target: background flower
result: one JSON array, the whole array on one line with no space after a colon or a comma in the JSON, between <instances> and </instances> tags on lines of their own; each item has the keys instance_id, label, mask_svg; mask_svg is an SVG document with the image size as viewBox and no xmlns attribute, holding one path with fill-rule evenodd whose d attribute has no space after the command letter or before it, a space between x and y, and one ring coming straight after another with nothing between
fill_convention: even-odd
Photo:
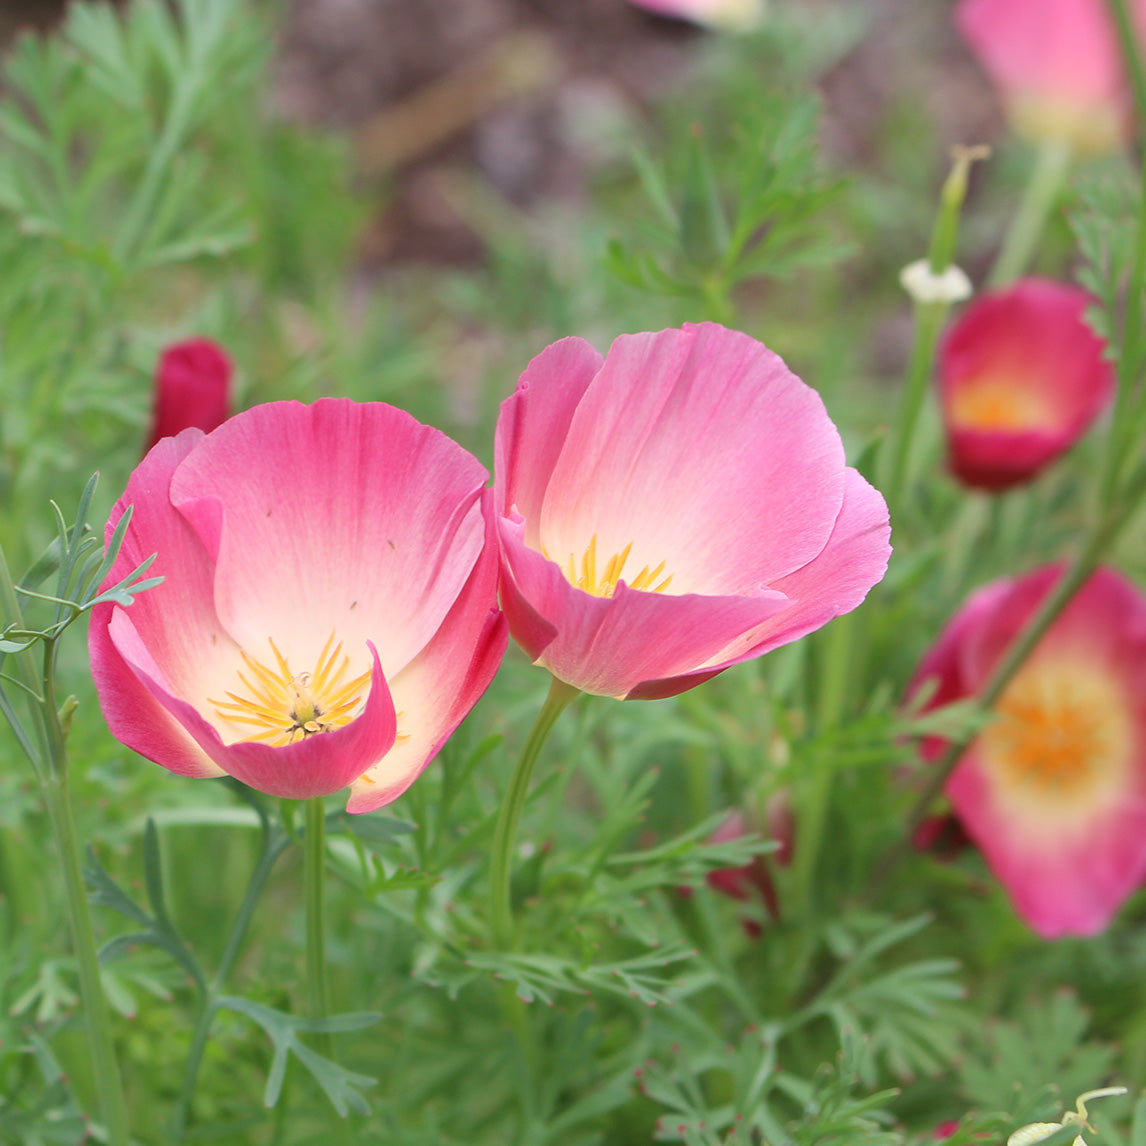
<instances>
[{"instance_id":1,"label":"background flower","mask_svg":"<svg viewBox=\"0 0 1146 1146\"><path fill-rule=\"evenodd\" d=\"M231 413L231 385L233 366L230 358L218 344L206 338L193 338L169 345L160 356L155 379L152 422L145 453L162 438L175 435L187 428L196 428L209 432L224 422Z\"/></svg>"},{"instance_id":2,"label":"background flower","mask_svg":"<svg viewBox=\"0 0 1146 1146\"><path fill-rule=\"evenodd\" d=\"M101 705L113 733L129 746L175 772L195 776L231 775L272 795L303 799L351 786L350 811L368 811L395 798L409 786L476 700L495 673L505 646L504 624L494 607L497 557L482 466L450 439L391 406L325 399L309 407L290 402L260 406L234 417L209 436L193 429L161 442L135 471L107 526L111 531L129 504L135 512L109 583L154 551L164 583L126 609L106 604L93 611L89 648Z\"/></svg>"},{"instance_id":3,"label":"background flower","mask_svg":"<svg viewBox=\"0 0 1146 1146\"><path fill-rule=\"evenodd\" d=\"M845 463L842 442L818 395L790 372L779 357L749 336L711 324L617 338L605 360L584 339L566 338L536 356L501 411L497 429L495 490L503 562L501 598L513 635L535 662L582 691L617 697L664 697L683 691L734 664L794 640L857 606L884 573L890 551L887 509L881 495Z\"/></svg>"},{"instance_id":4,"label":"background flower","mask_svg":"<svg viewBox=\"0 0 1146 1146\"><path fill-rule=\"evenodd\" d=\"M1146 878L1146 595L1117 572L1103 567L1090 578L1005 690L992 721L967 750L946 787L957 816L1007 890L1018 913L1043 937L1095 934L1106 926L1124 898ZM1006 650L1061 574L1061 567L1051 565L1016 580L1001 580L975 592L951 621L917 670L911 691L934 678L938 685L928 708L977 694ZM932 759L944 748L941 740L925 743L924 754Z\"/></svg>"},{"instance_id":5,"label":"background flower","mask_svg":"<svg viewBox=\"0 0 1146 1146\"><path fill-rule=\"evenodd\" d=\"M1115 32L1104 0L963 0L955 13L960 31L998 88L1015 132L1037 142L1062 142L1078 153L1091 154L1116 148L1124 142L1130 117L1130 101ZM1146 25L1146 2L1131 0L1140 29Z\"/></svg>"},{"instance_id":6,"label":"background flower","mask_svg":"<svg viewBox=\"0 0 1146 1146\"><path fill-rule=\"evenodd\" d=\"M1009 288L980 295L949 329L940 347L938 359L939 390L952 472L967 485L995 491L1028 480L1075 444L1113 397L1115 378L1112 365L1104 358L1105 347L1083 318L1091 299L1084 290L1047 279L1027 278Z\"/></svg>"}]
</instances>

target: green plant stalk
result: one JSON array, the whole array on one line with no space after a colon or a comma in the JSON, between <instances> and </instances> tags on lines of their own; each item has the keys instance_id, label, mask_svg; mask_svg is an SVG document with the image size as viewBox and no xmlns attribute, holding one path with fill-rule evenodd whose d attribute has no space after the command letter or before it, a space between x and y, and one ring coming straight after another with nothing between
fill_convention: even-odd
<instances>
[{"instance_id":1,"label":"green plant stalk","mask_svg":"<svg viewBox=\"0 0 1146 1146\"><path fill-rule=\"evenodd\" d=\"M938 340L949 308L946 303L925 302L915 304L915 332L902 404L893 432L892 450L887 479L883 487L884 496L893 514L898 508L905 488L915 428L927 393Z\"/></svg>"},{"instance_id":2,"label":"green plant stalk","mask_svg":"<svg viewBox=\"0 0 1146 1146\"><path fill-rule=\"evenodd\" d=\"M305 802L304 869L304 889L306 924L306 959L308 1012L311 1019L325 1019L330 1015L329 987L326 963L325 938L326 934L325 871L326 842L325 835L325 800L321 797L314 797ZM315 1035L316 1048L324 1057L331 1057L330 1033L322 1032Z\"/></svg>"},{"instance_id":3,"label":"green plant stalk","mask_svg":"<svg viewBox=\"0 0 1146 1146\"><path fill-rule=\"evenodd\" d=\"M183 1142L198 1079L201 1062L207 1046L219 999L224 993L225 985L245 939L253 914L274 864L290 842L285 834L276 835L267 833L263 849L232 927L216 973L206 992L202 994L194 1031L184 1071L184 1081L172 1120L172 1142Z\"/></svg>"},{"instance_id":4,"label":"green plant stalk","mask_svg":"<svg viewBox=\"0 0 1146 1146\"><path fill-rule=\"evenodd\" d=\"M1066 179L1072 158L1072 151L1066 143L1050 142L1041 146L1021 202L988 279L988 285L993 288L1006 286L1024 274L1028 267Z\"/></svg>"},{"instance_id":5,"label":"green plant stalk","mask_svg":"<svg viewBox=\"0 0 1146 1146\"><path fill-rule=\"evenodd\" d=\"M67 897L70 926L78 968L90 1050L108 1146L127 1146L129 1139L129 1119L100 974L98 956L82 872L79 843L70 806L68 767L64 737L56 711L53 684L55 641L44 641L41 719L47 751L47 769L41 777L41 788L55 833Z\"/></svg>"},{"instance_id":6,"label":"green plant stalk","mask_svg":"<svg viewBox=\"0 0 1146 1146\"><path fill-rule=\"evenodd\" d=\"M1135 387L1140 375L1142 356L1139 350L1142 337L1144 294L1146 290L1146 194L1140 195L1135 250L1127 292L1118 368L1118 385L1110 425L1111 448L1107 452L1100 487L1100 503L1107 508L1116 496L1125 465L1139 447L1146 424L1146 412L1143 408L1144 394L1135 395ZM1123 56L1132 80L1134 96L1140 122L1146 122L1146 76L1125 0L1106 0L1117 28ZM1146 153L1143 153L1141 178L1142 186L1146 188Z\"/></svg>"},{"instance_id":7,"label":"green plant stalk","mask_svg":"<svg viewBox=\"0 0 1146 1146\"><path fill-rule=\"evenodd\" d=\"M553 677L548 694L522 749L509 787L500 806L493 836L490 871L490 923L493 940L498 949L511 950L514 944L514 927L511 898L511 883L514 847L535 764L548 737L559 716L579 693L576 688Z\"/></svg>"}]
</instances>

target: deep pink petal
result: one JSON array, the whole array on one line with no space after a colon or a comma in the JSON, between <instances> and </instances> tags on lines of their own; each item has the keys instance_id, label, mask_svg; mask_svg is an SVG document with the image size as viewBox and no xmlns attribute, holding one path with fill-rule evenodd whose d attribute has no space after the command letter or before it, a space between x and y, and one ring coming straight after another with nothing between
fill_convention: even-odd
<instances>
[{"instance_id":1,"label":"deep pink petal","mask_svg":"<svg viewBox=\"0 0 1146 1146\"><path fill-rule=\"evenodd\" d=\"M571 586L557 565L523 544L521 523L502 519L501 536L505 579L512 581L518 595L543 619L554 618L555 637L534 658L555 676L585 692L623 698L647 680L689 673L788 604L783 594L768 589L751 596L677 596L632 590L621 584L612 598L597 597ZM517 615L511 603L505 606L512 630Z\"/></svg>"},{"instance_id":2,"label":"deep pink petal","mask_svg":"<svg viewBox=\"0 0 1146 1146\"><path fill-rule=\"evenodd\" d=\"M555 562L579 561L593 538L602 562L633 543L628 569L655 568L661 561L673 578L669 593L749 594L800 568L825 548L843 498L843 448L819 396L795 377L775 354L748 336L711 323L617 339L577 408L547 487L541 518L540 546Z\"/></svg>"},{"instance_id":3,"label":"deep pink petal","mask_svg":"<svg viewBox=\"0 0 1146 1146\"><path fill-rule=\"evenodd\" d=\"M109 626L109 637L126 664L152 696L180 724L218 768L254 788L280 798L303 799L332 794L348 786L393 747L396 731L395 711L374 645L368 646L373 664L370 690L361 714L345 726L280 747L248 742L224 743L215 726L207 721L194 706L175 694L126 612L118 609ZM153 760L152 743L146 741L136 749Z\"/></svg>"},{"instance_id":4,"label":"deep pink petal","mask_svg":"<svg viewBox=\"0 0 1146 1146\"><path fill-rule=\"evenodd\" d=\"M215 604L220 618L235 641L256 656L265 656L271 639L292 665L314 665L332 631L346 646L354 673L365 669L365 639L376 641L388 677L395 676L429 642L468 578L483 544L481 493L487 475L478 462L443 434L386 405L327 399L308 406L290 402L268 404L239 414L203 441L172 477L172 502L197 532L215 563Z\"/></svg>"}]
</instances>

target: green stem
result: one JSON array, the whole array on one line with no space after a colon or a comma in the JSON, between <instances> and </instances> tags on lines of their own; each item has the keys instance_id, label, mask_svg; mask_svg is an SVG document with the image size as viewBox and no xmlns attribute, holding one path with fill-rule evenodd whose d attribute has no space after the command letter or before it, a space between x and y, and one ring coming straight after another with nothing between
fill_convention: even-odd
<instances>
[{"instance_id":1,"label":"green stem","mask_svg":"<svg viewBox=\"0 0 1146 1146\"><path fill-rule=\"evenodd\" d=\"M304 867L304 893L306 909L306 958L308 993L308 1012L311 1019L326 1019L330 1012L325 946L326 927L325 892L325 802L322 797L316 797L305 802ZM329 1033L319 1033L315 1035L316 1048L324 1057L330 1057L331 1042Z\"/></svg>"},{"instance_id":2,"label":"green stem","mask_svg":"<svg viewBox=\"0 0 1146 1146\"><path fill-rule=\"evenodd\" d=\"M256 906L275 863L290 842L287 835L269 831L264 835L263 849L232 927L216 973L210 986L200 999L200 1006L184 1072L184 1081L172 1120L172 1140L176 1143L183 1142L202 1059L209 1041L210 1030L217 1010L217 1000L224 992L224 987L245 939Z\"/></svg>"},{"instance_id":3,"label":"green stem","mask_svg":"<svg viewBox=\"0 0 1146 1146\"><path fill-rule=\"evenodd\" d=\"M1027 269L1066 179L1072 157L1071 149L1065 142L1047 142L1040 149L1018 211L1013 221L988 279L988 285L993 288L1003 287L1020 277Z\"/></svg>"},{"instance_id":4,"label":"green stem","mask_svg":"<svg viewBox=\"0 0 1146 1146\"><path fill-rule=\"evenodd\" d=\"M494 831L490 870L490 923L494 943L499 949L510 950L514 941L514 928L511 899L511 882L514 846L534 767L547 738L561 713L580 692L554 676L545 702L528 736L516 765L511 782L500 807Z\"/></svg>"},{"instance_id":5,"label":"green stem","mask_svg":"<svg viewBox=\"0 0 1146 1146\"><path fill-rule=\"evenodd\" d=\"M107 1008L102 988L98 956L82 871L79 840L76 832L70 804L68 765L62 729L56 716L53 685L54 641L45 643L43 676L41 681L43 726L48 749L48 770L41 778L41 790L48 808L60 858L68 904L70 927L79 974L89 1046L108 1146L127 1146L129 1139L129 1121Z\"/></svg>"},{"instance_id":6,"label":"green stem","mask_svg":"<svg viewBox=\"0 0 1146 1146\"><path fill-rule=\"evenodd\" d=\"M904 490L915 430L928 388L937 344L948 309L946 303L917 303L915 307L915 332L904 395L898 418L893 428L888 477L883 486L884 495L894 517Z\"/></svg>"}]
</instances>

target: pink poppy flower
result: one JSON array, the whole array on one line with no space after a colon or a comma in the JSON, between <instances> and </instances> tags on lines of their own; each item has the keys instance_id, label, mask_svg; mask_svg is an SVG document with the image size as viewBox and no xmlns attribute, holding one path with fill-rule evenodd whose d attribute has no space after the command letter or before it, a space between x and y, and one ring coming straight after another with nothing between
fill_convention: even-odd
<instances>
[{"instance_id":1,"label":"pink poppy flower","mask_svg":"<svg viewBox=\"0 0 1146 1146\"><path fill-rule=\"evenodd\" d=\"M1046 279L1027 278L1006 289L980 295L945 334L938 355L939 390L952 472L968 486L995 491L1026 481L1074 445L1111 400L1116 382L1113 367L1104 357L1105 345L1083 321L1090 297L1080 288Z\"/></svg>"},{"instance_id":2,"label":"pink poppy flower","mask_svg":"<svg viewBox=\"0 0 1146 1146\"><path fill-rule=\"evenodd\" d=\"M960 31L999 90L1013 128L1019 134L1035 142L1062 142L1080 154L1096 154L1120 147L1129 127L1131 103L1115 31L1104 0L962 0L955 14ZM1146 27L1146 1L1132 0L1131 6L1140 30Z\"/></svg>"},{"instance_id":3,"label":"pink poppy flower","mask_svg":"<svg viewBox=\"0 0 1146 1146\"><path fill-rule=\"evenodd\" d=\"M1016 910L1042 937L1095 934L1107 925L1122 901L1146 879L1146 595L1117 572L1104 567L1096 571L1046 635L1004 692L993 720L967 750L947 784L947 794L960 821L1010 895ZM929 708L979 693L999 659L1061 575L1061 566L1044 567L1016 580L1000 580L975 592L950 622L917 670L911 691L933 678L939 683ZM923 744L924 755L932 760L943 750L943 742L932 740Z\"/></svg>"},{"instance_id":4,"label":"pink poppy flower","mask_svg":"<svg viewBox=\"0 0 1146 1146\"><path fill-rule=\"evenodd\" d=\"M513 396L503 403L496 433L495 494L502 554L501 596L512 634L534 661L581 691L621 698L665 698L695 686L730 666L788 643L856 607L884 574L890 550L887 508L881 495L846 464L841 440L818 395L791 373L778 356L748 336L711 323L617 338L605 359L585 340L569 337L545 349L526 369Z\"/></svg>"},{"instance_id":5,"label":"pink poppy flower","mask_svg":"<svg viewBox=\"0 0 1146 1146\"><path fill-rule=\"evenodd\" d=\"M203 338L193 338L169 345L161 354L155 382L152 425L145 453L162 438L176 435L185 429L194 427L209 433L230 416L233 366L227 353L213 341Z\"/></svg>"},{"instance_id":6,"label":"pink poppy flower","mask_svg":"<svg viewBox=\"0 0 1146 1146\"><path fill-rule=\"evenodd\" d=\"M397 798L412 783L486 688L507 644L504 623L495 606L497 555L484 468L455 442L392 406L328 399L309 406L287 401L259 406L238 415L207 436L194 428L160 442L136 469L108 524L109 535L129 504L135 508L110 584L154 552L162 585L138 597L129 610L109 603L94 609L88 645L100 703L113 734L130 747L174 772L199 778L227 774L274 796L301 799L351 788L348 811L367 812Z\"/></svg>"}]
</instances>

